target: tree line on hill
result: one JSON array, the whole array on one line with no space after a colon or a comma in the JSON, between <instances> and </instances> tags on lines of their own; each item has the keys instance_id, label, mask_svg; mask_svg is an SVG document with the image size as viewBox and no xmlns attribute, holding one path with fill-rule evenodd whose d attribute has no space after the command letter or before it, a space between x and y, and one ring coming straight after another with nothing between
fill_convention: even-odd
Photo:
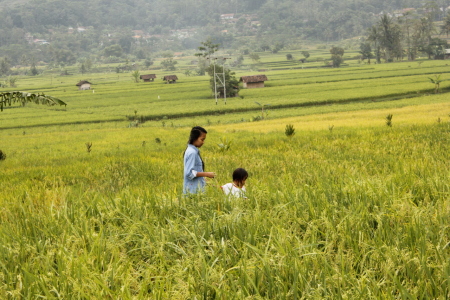
<instances>
[{"instance_id":1,"label":"tree line on hill","mask_svg":"<svg viewBox=\"0 0 450 300\"><path fill-rule=\"evenodd\" d=\"M81 69L88 71L97 62L121 62L126 58L130 60L145 59L151 64L150 56L163 50L180 51L187 49L195 49L205 38L210 37L226 49L249 49L253 52L258 51L268 51L277 52L297 39L311 39L331 42L365 34L366 30L378 22L382 12L393 12L406 7L416 8L417 16L410 19L429 18L430 22L445 19L446 7L450 6L450 0L441 0L428 2L424 5L420 0L398 0L394 1L378 0L345 0L341 1L323 0L316 1L298 0L170 0L163 1L149 0L131 0L127 1L109 0L82 0L78 1L56 0L30 1L0 1L3 7L0 11L0 53L4 63L0 76L8 73L8 66L19 65L30 66L30 76L36 73L35 65L42 61L57 66L79 64ZM376 38L372 45L379 54L383 47L385 53L395 56L394 46L382 43ZM425 49L422 45L416 49ZM411 34L407 41L411 41Z\"/></svg>"}]
</instances>

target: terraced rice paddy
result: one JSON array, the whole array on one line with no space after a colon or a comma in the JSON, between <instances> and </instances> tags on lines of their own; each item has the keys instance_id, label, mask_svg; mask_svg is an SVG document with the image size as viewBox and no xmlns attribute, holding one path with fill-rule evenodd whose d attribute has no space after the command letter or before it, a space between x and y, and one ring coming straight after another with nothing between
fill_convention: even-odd
<instances>
[{"instance_id":1,"label":"terraced rice paddy","mask_svg":"<svg viewBox=\"0 0 450 300\"><path fill-rule=\"evenodd\" d=\"M448 78L446 62L425 61L420 67L417 63L385 64L334 69L272 70L265 73L269 79L265 89L241 90L241 97L216 104L209 94L207 77L180 77L178 84L166 85L161 82L135 84L124 74L88 74L96 91L77 91L75 85L79 76L19 79L19 89L44 92L67 101L68 107L25 106L7 108L0 115L0 148L7 156L0 163L0 299L360 299L446 299L450 297L450 156L450 105L447 94L449 82L442 82L442 94L433 94L434 86L426 79L437 73ZM218 174L204 195L182 197L182 154L192 125L202 125L210 132L202 152L207 170ZM217 186L231 181L231 172L239 166L249 170L248 199L227 199ZM128 127L135 116L149 119L137 127ZM289 138L283 133L287 124L294 125L295 135ZM217 145L225 140L231 141L227 151ZM255 102L270 104L265 114ZM386 126L387 114L393 114L392 127ZM92 143L90 153L85 143Z\"/></svg>"}]
</instances>

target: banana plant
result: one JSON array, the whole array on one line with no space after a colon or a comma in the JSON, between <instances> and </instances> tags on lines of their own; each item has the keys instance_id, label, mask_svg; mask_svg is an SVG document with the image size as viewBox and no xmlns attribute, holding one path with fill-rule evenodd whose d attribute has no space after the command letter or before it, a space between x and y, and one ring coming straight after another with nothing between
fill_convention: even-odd
<instances>
[{"instance_id":1,"label":"banana plant","mask_svg":"<svg viewBox=\"0 0 450 300\"><path fill-rule=\"evenodd\" d=\"M429 79L431 83L435 84L435 92L436 94L439 93L440 83L446 80L441 80L440 78L441 74L438 75L435 75L435 78L430 78L429 76L428 80Z\"/></svg>"},{"instance_id":2,"label":"banana plant","mask_svg":"<svg viewBox=\"0 0 450 300\"><path fill-rule=\"evenodd\" d=\"M32 102L38 104L43 104L50 106L57 105L57 104L66 106L67 104L61 100L57 98L41 93L32 93L17 91L7 92L0 93L0 111L3 111L3 107L7 105L10 106L14 103L20 103L24 105L28 102Z\"/></svg>"},{"instance_id":3,"label":"banana plant","mask_svg":"<svg viewBox=\"0 0 450 300\"><path fill-rule=\"evenodd\" d=\"M258 102L255 101L255 103L261 107L261 118L262 120L265 119L265 115L267 118L267 111L264 110L264 108L271 105L272 104L262 104Z\"/></svg>"}]
</instances>

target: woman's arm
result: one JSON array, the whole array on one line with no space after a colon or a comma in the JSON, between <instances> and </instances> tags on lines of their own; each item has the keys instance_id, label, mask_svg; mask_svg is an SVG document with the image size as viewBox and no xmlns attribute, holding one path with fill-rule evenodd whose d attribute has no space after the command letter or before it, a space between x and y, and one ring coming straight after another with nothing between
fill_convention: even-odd
<instances>
[{"instance_id":1,"label":"woman's arm","mask_svg":"<svg viewBox=\"0 0 450 300\"><path fill-rule=\"evenodd\" d=\"M215 178L216 175L215 172L197 172L196 178L197 177L202 177Z\"/></svg>"}]
</instances>

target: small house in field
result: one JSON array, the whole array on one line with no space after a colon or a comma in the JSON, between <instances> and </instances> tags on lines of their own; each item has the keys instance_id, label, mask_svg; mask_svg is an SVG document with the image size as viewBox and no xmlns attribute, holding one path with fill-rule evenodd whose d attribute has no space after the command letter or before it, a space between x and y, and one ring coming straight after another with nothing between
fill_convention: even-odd
<instances>
[{"instance_id":1,"label":"small house in field","mask_svg":"<svg viewBox=\"0 0 450 300\"><path fill-rule=\"evenodd\" d=\"M445 49L444 59L450 59L450 49Z\"/></svg>"},{"instance_id":2,"label":"small house in field","mask_svg":"<svg viewBox=\"0 0 450 300\"><path fill-rule=\"evenodd\" d=\"M176 75L167 75L163 77L163 80L166 81L167 85L168 84L176 83L176 82L178 79Z\"/></svg>"},{"instance_id":3,"label":"small house in field","mask_svg":"<svg viewBox=\"0 0 450 300\"><path fill-rule=\"evenodd\" d=\"M156 77L156 75L154 74L147 74L145 75L140 75L140 79L144 81L145 82L153 82Z\"/></svg>"},{"instance_id":4,"label":"small house in field","mask_svg":"<svg viewBox=\"0 0 450 300\"><path fill-rule=\"evenodd\" d=\"M87 81L85 81L83 80L76 84L79 88L79 90L90 90L91 86L91 83Z\"/></svg>"},{"instance_id":5,"label":"small house in field","mask_svg":"<svg viewBox=\"0 0 450 300\"><path fill-rule=\"evenodd\" d=\"M243 82L243 87L246 88L263 88L264 86L264 82L268 80L266 76L267 75L253 75L251 76L243 76L240 78L240 82Z\"/></svg>"}]
</instances>

